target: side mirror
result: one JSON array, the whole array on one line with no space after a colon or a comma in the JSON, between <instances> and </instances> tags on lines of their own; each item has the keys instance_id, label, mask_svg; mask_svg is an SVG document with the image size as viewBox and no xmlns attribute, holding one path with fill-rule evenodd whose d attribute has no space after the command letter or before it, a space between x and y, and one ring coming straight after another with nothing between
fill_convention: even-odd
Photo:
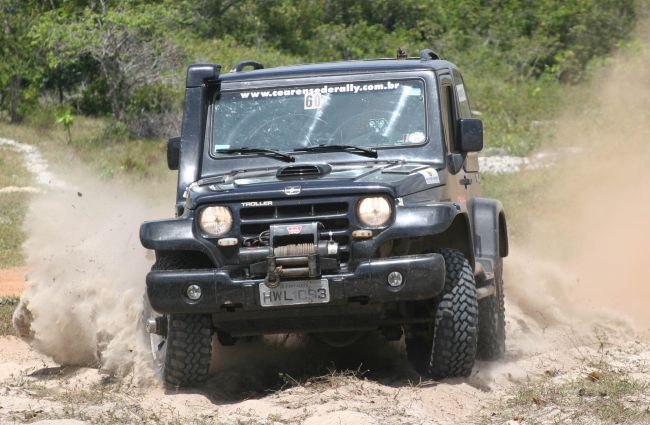
<instances>
[{"instance_id":1,"label":"side mirror","mask_svg":"<svg viewBox=\"0 0 650 425\"><path fill-rule=\"evenodd\" d=\"M463 118L458 120L458 149L463 152L480 152L483 148L483 127L481 119L469 118Z\"/></svg>"},{"instance_id":2,"label":"side mirror","mask_svg":"<svg viewBox=\"0 0 650 425\"><path fill-rule=\"evenodd\" d=\"M174 137L169 139L167 145L167 165L170 170L179 170L180 157L181 137Z\"/></svg>"}]
</instances>

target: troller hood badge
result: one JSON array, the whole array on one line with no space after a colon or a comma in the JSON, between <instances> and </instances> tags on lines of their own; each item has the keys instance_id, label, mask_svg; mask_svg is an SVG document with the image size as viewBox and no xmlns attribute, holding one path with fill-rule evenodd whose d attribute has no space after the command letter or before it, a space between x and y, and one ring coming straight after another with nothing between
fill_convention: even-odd
<instances>
[{"instance_id":1,"label":"troller hood badge","mask_svg":"<svg viewBox=\"0 0 650 425\"><path fill-rule=\"evenodd\" d=\"M301 187L299 186L289 186L284 188L284 193L289 196L296 195L301 193Z\"/></svg>"}]
</instances>

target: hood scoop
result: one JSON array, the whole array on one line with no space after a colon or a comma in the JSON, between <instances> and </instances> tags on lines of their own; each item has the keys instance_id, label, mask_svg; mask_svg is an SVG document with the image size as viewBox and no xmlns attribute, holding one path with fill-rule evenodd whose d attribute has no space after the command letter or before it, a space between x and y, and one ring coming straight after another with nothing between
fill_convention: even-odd
<instances>
[{"instance_id":1,"label":"hood scoop","mask_svg":"<svg viewBox=\"0 0 650 425\"><path fill-rule=\"evenodd\" d=\"M293 164L277 169L276 177L280 179L304 179L321 177L331 172L332 168L329 164Z\"/></svg>"}]
</instances>

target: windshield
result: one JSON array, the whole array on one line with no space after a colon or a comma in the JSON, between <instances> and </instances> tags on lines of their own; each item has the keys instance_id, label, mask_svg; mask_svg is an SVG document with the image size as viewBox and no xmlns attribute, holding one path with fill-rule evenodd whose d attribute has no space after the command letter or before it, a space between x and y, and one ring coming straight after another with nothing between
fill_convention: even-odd
<instances>
[{"instance_id":1,"label":"windshield","mask_svg":"<svg viewBox=\"0 0 650 425\"><path fill-rule=\"evenodd\" d=\"M343 145L373 148L410 146L424 143L427 138L424 82L419 79L403 79L315 85L285 86L251 91L226 91L218 93L214 101L211 152L213 156L228 155L241 148L261 148L287 152L322 146ZM249 150L238 153L255 153Z\"/></svg>"}]
</instances>

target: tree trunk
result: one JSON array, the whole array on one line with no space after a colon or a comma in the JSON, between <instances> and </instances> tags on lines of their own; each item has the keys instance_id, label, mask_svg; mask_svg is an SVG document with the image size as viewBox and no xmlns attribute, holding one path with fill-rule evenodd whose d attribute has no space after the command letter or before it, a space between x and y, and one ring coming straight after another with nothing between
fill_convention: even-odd
<instances>
[{"instance_id":1,"label":"tree trunk","mask_svg":"<svg viewBox=\"0 0 650 425\"><path fill-rule=\"evenodd\" d=\"M114 118L118 121L120 120L121 116L121 106L118 97L118 90L114 88L109 88L109 95L111 104L111 108L113 112ZM110 83L109 81L109 85L110 87Z\"/></svg>"},{"instance_id":2,"label":"tree trunk","mask_svg":"<svg viewBox=\"0 0 650 425\"><path fill-rule=\"evenodd\" d=\"M119 89L120 91L121 80L118 73L120 69L114 69L116 68L109 58L103 57L100 62L101 71L103 76L106 81L108 88L107 94L109 98L114 118L119 121L121 117L122 107L120 100L120 96Z\"/></svg>"},{"instance_id":3,"label":"tree trunk","mask_svg":"<svg viewBox=\"0 0 650 425\"><path fill-rule=\"evenodd\" d=\"M63 84L61 80L61 78L57 78L57 88L59 100L59 104L63 104L64 101Z\"/></svg>"},{"instance_id":4,"label":"tree trunk","mask_svg":"<svg viewBox=\"0 0 650 425\"><path fill-rule=\"evenodd\" d=\"M18 103L20 95L20 89L21 77L18 75L14 75L10 80L9 88L11 100L10 115L10 119L11 123L16 123L20 122L22 118L18 112Z\"/></svg>"}]
</instances>

